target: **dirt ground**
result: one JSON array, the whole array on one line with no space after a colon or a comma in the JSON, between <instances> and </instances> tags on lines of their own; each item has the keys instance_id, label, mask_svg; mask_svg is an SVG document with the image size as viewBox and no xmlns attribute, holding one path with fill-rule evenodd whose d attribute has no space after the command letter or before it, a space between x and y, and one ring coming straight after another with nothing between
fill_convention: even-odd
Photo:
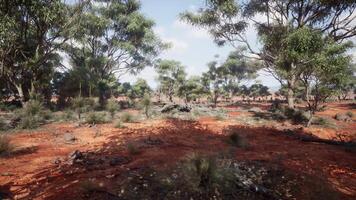
<instances>
[{"instance_id":1,"label":"dirt ground","mask_svg":"<svg viewBox=\"0 0 356 200\"><path fill-rule=\"evenodd\" d=\"M17 199L84 199L80 191L80 184L84 181L94 179L109 191L113 190L112 183L123 179L130 171L147 166L157 169L162 169L173 165L179 160L194 152L210 154L225 151L231 147L225 141L226 137L224 131L228 128L236 128L249 142L249 148L243 149L233 149L233 153L236 159L242 161L256 161L279 165L286 169L302 175L304 174L326 179L329 184L340 193L342 199L356 199L356 154L340 146L320 143L302 141L288 135L285 130L290 129L297 130L301 134L311 134L317 137L330 140L346 139L351 140L355 139L356 131L355 119L351 122L337 122L337 128L329 128L314 126L310 128L306 128L288 123L274 123L251 126L235 120L236 117L252 116L250 112L238 111L237 107L227 107L229 118L222 120L217 120L212 117L202 117L194 121L187 121L175 119L155 119L134 123L125 123L126 128L114 128L114 124L107 124L92 126L79 126L74 123L51 123L33 131L19 131L10 135L12 143L16 146L15 153L7 157L0 158L0 198ZM77 150L90 153L91 160L94 164L84 168L68 164L68 155ZM327 110L319 113L318 115L332 119L336 113L351 111L356 115L356 109L347 104L330 104ZM139 153L132 155L127 148L128 143L133 144L139 149ZM64 138L67 133L75 136L75 141L68 143ZM303 197L303 188L301 189L299 199ZM266 109L266 105L261 105L261 109ZM304 185L306 191L308 185Z\"/></svg>"}]
</instances>

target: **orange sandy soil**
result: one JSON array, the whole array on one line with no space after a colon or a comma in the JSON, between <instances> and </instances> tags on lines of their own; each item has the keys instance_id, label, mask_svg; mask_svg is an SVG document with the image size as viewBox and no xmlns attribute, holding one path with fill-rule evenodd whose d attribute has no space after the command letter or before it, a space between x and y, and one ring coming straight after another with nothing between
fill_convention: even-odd
<instances>
[{"instance_id":1,"label":"orange sandy soil","mask_svg":"<svg viewBox=\"0 0 356 200\"><path fill-rule=\"evenodd\" d=\"M250 161L259 161L277 164L297 173L326 178L331 185L342 194L343 199L356 199L356 159L355 152L346 151L343 147L318 143L304 142L288 136L278 127L247 127L231 119L220 121L207 117L202 117L198 121L164 120L148 120L138 123L128 123L126 128L121 129L113 128L113 124L106 124L95 127L82 126L78 127L72 123L55 123L46 125L35 131L21 131L10 136L17 149L17 153L8 157L0 158L0 194L7 194L10 199L83 199L80 190L80 183L90 178L98 181L110 191L113 180L117 181L131 170L147 166L158 169L172 166L179 160L194 152L205 153L216 153L231 148L225 141L224 129L231 127L239 128L249 142L249 148L245 149L234 148L234 154L237 160ZM81 168L66 164L67 156L76 149L82 152L91 152L96 158L110 159L118 156L128 158L126 163L115 166L111 166L106 162L93 168ZM332 109L321 113L320 115L332 117L336 113L350 110L349 107L340 104L330 105ZM356 126L354 122L340 123L340 131L351 134L355 134ZM318 128L303 129L321 137L332 136L331 130ZM127 142L133 143L140 149L140 153L136 155L130 155L127 150ZM62 136L66 133L71 133L79 139L72 144L67 144ZM149 137L163 141L162 145L148 145L144 141ZM230 116L247 115L251 113L233 111ZM62 160L58 165L53 162L58 158ZM99 136L95 137L98 132Z\"/></svg>"}]
</instances>

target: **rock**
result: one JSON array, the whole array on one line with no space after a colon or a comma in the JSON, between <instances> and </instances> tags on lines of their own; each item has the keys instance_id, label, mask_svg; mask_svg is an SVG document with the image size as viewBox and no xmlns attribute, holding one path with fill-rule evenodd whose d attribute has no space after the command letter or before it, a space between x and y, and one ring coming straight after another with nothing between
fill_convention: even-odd
<instances>
[{"instance_id":1,"label":"rock","mask_svg":"<svg viewBox=\"0 0 356 200\"><path fill-rule=\"evenodd\" d=\"M76 141L77 139L73 134L69 133L65 133L64 136L65 143L66 142L72 143Z\"/></svg>"}]
</instances>

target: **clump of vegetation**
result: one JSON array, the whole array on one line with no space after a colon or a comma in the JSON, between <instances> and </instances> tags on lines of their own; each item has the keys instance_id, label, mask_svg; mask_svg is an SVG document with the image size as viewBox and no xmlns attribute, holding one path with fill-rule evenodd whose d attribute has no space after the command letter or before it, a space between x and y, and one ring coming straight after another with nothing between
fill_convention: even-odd
<instances>
[{"instance_id":1,"label":"clump of vegetation","mask_svg":"<svg viewBox=\"0 0 356 200\"><path fill-rule=\"evenodd\" d=\"M60 116L60 120L67 121L71 121L75 119L74 114L74 112L70 110L65 110Z\"/></svg>"},{"instance_id":2,"label":"clump of vegetation","mask_svg":"<svg viewBox=\"0 0 356 200\"><path fill-rule=\"evenodd\" d=\"M115 123L115 128L126 128L126 126L121 122L123 121L119 120Z\"/></svg>"},{"instance_id":3,"label":"clump of vegetation","mask_svg":"<svg viewBox=\"0 0 356 200\"><path fill-rule=\"evenodd\" d=\"M2 117L0 117L0 131L6 131L8 128L8 126L5 119Z\"/></svg>"},{"instance_id":4,"label":"clump of vegetation","mask_svg":"<svg viewBox=\"0 0 356 200\"><path fill-rule=\"evenodd\" d=\"M351 118L355 117L354 116L353 112L349 111L345 113L347 114L346 115Z\"/></svg>"},{"instance_id":5,"label":"clump of vegetation","mask_svg":"<svg viewBox=\"0 0 356 200\"><path fill-rule=\"evenodd\" d=\"M72 100L72 106L75 111L77 114L79 121L81 118L81 114L85 112L86 107L86 103L84 98L82 97L77 97Z\"/></svg>"},{"instance_id":6,"label":"clump of vegetation","mask_svg":"<svg viewBox=\"0 0 356 200\"><path fill-rule=\"evenodd\" d=\"M40 124L45 122L45 121L50 119L52 117L52 113L48 110L45 110L41 102L37 100L30 100L25 104L24 108L20 109L15 115L17 119L18 117L20 120L18 127L22 129L32 129L37 128Z\"/></svg>"},{"instance_id":7,"label":"clump of vegetation","mask_svg":"<svg viewBox=\"0 0 356 200\"><path fill-rule=\"evenodd\" d=\"M144 110L144 111L146 118L147 118L151 117L149 116L149 112L151 108L151 106L152 104L150 95L147 93L146 93L141 101L141 104Z\"/></svg>"},{"instance_id":8,"label":"clump of vegetation","mask_svg":"<svg viewBox=\"0 0 356 200\"><path fill-rule=\"evenodd\" d=\"M86 123L91 124L100 124L108 122L106 120L106 118L105 113L90 112L86 115L85 119Z\"/></svg>"},{"instance_id":9,"label":"clump of vegetation","mask_svg":"<svg viewBox=\"0 0 356 200\"><path fill-rule=\"evenodd\" d=\"M351 121L351 117L348 115L347 114L337 113L334 118L339 121Z\"/></svg>"},{"instance_id":10,"label":"clump of vegetation","mask_svg":"<svg viewBox=\"0 0 356 200\"><path fill-rule=\"evenodd\" d=\"M133 122L134 122L134 118L133 115L127 112L125 112L121 114L120 119L121 121L126 123Z\"/></svg>"},{"instance_id":11,"label":"clump of vegetation","mask_svg":"<svg viewBox=\"0 0 356 200\"><path fill-rule=\"evenodd\" d=\"M7 155L11 153L13 149L13 144L12 146L11 141L9 137L5 135L0 135L0 156L3 155Z\"/></svg>"},{"instance_id":12,"label":"clump of vegetation","mask_svg":"<svg viewBox=\"0 0 356 200\"><path fill-rule=\"evenodd\" d=\"M132 143L128 143L127 145L127 149L129 153L129 154L134 155L141 153L140 152L140 151L138 147Z\"/></svg>"},{"instance_id":13,"label":"clump of vegetation","mask_svg":"<svg viewBox=\"0 0 356 200\"><path fill-rule=\"evenodd\" d=\"M117 111L120 110L120 107L117 101L113 98L109 100L108 101L106 106L106 110L110 113L111 119L114 119L114 117Z\"/></svg>"},{"instance_id":14,"label":"clump of vegetation","mask_svg":"<svg viewBox=\"0 0 356 200\"><path fill-rule=\"evenodd\" d=\"M334 124L329 120L326 118L320 117L316 117L318 118L314 118L312 122L312 124L321 126L330 127L334 126L336 124Z\"/></svg>"}]
</instances>

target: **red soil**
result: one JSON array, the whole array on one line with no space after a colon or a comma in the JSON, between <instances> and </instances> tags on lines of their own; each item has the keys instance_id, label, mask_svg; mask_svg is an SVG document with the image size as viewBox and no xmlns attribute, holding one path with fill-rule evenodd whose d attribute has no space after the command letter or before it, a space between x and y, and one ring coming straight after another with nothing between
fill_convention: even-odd
<instances>
[{"instance_id":1,"label":"red soil","mask_svg":"<svg viewBox=\"0 0 356 200\"><path fill-rule=\"evenodd\" d=\"M341 192L344 199L352 199L356 197L356 158L355 153L346 151L342 147L324 144L303 142L287 135L282 131L273 128L263 127L245 127L232 120L217 121L213 118L205 117L196 122L173 120L148 120L144 122L125 124L129 128L121 129L112 128L112 124L100 125L96 127L77 127L73 124L63 123L49 124L34 132L23 131L10 136L13 144L20 150L18 154L8 157L0 158L0 194L5 193L15 199L81 199L80 188L80 182L90 179L95 179L103 185L110 191L114 176L117 178L124 177L130 170L148 166L159 169L169 167L192 152L207 153L216 153L229 149L229 145L225 142L224 129L231 127L238 129L240 133L249 140L249 149L234 149L237 160L261 161L269 163L274 163L301 174L307 174L319 177L325 177L333 187ZM101 165L94 170L75 167L63 163L74 150L93 152L94 156L98 158L111 158L117 156L129 157L130 162L117 166ZM330 137L335 133L330 133L328 129L322 129L310 128L305 130L321 137ZM341 130L349 134L355 134L356 123L340 123L345 126ZM63 138L64 133L71 133L79 139L74 144L66 144ZM128 142L132 143L140 149L140 153L136 155L129 155L126 148ZM334 106L337 110L333 112L329 111L322 112L321 115L332 116L337 112L348 110L343 106ZM163 145L148 145L144 142L148 137L161 140ZM56 164L52 161L58 158L62 160L62 164ZM247 113L231 112L231 117ZM94 137L98 131L100 136Z\"/></svg>"}]
</instances>

